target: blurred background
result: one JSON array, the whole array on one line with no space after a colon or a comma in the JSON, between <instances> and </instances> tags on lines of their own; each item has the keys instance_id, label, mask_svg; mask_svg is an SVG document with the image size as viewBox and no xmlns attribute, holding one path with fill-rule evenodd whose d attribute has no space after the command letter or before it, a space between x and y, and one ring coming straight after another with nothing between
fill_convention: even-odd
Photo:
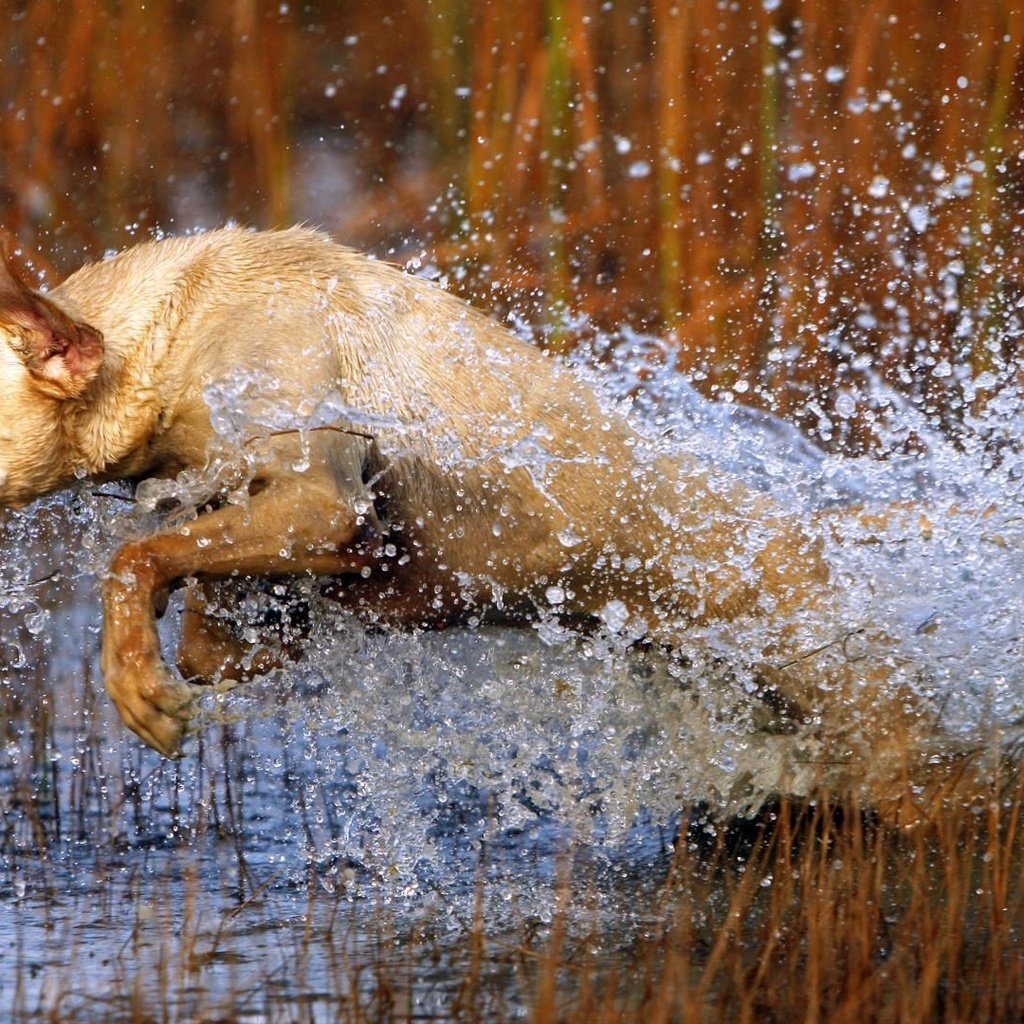
<instances>
[{"instance_id":1,"label":"blurred background","mask_svg":"<svg viewBox=\"0 0 1024 1024\"><path fill-rule=\"evenodd\" d=\"M882 394L909 399L915 410L950 433L1016 378L1024 319L1024 70L1024 4L1011 0L524 0L338 0L332 3L195 0L0 2L0 224L21 243L24 261L50 286L84 260L160 232L183 232L233 219L259 228L309 221L348 243L438 277L484 308L527 324L541 344L563 351L592 333L627 327L667 338L667 352L705 393L787 414L825 446L855 453L872 448Z\"/></svg>"}]
</instances>

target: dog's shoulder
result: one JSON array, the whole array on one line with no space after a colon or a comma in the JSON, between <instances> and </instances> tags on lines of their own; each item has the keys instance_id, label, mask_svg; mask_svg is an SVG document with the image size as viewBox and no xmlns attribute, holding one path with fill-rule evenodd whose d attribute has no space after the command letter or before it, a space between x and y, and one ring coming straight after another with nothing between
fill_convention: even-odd
<instances>
[{"instance_id":1,"label":"dog's shoulder","mask_svg":"<svg viewBox=\"0 0 1024 1024\"><path fill-rule=\"evenodd\" d=\"M348 253L355 259L357 254L332 241L325 233L302 227L273 231L254 231L237 225L183 235L161 236L145 240L115 253L109 253L101 260L86 264L72 274L57 290L64 290L70 285L94 286L97 282L107 279L120 281L182 275L194 264L215 264L221 270L243 274L248 270L263 272L269 261L286 270L289 265L305 266L326 254Z\"/></svg>"}]
</instances>

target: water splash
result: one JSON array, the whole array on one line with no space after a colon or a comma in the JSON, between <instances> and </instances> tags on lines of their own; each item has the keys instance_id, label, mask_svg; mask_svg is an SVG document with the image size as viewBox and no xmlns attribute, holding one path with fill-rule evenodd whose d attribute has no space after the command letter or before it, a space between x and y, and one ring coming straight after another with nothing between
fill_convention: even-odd
<instances>
[{"instance_id":1,"label":"water splash","mask_svg":"<svg viewBox=\"0 0 1024 1024\"><path fill-rule=\"evenodd\" d=\"M756 621L705 627L674 660L631 650L628 614L610 605L599 633L582 637L558 619L558 587L547 588L552 613L540 615L531 632L454 630L444 634L367 633L307 588L319 624L303 663L250 690L289 715L311 732L345 737L344 759L358 806L332 812L350 822L349 835L376 835L372 859L385 858L399 877L410 878L438 851L436 817L458 805L463 832L575 832L611 849L626 842L637 820L669 821L679 808L701 801L742 812L772 792L803 792L822 778L822 751L812 733L783 734L758 700L746 664L761 642ZM778 417L741 405L707 402L677 370L663 341L627 330L574 355L575 371L588 378L609 408L632 418L644 441L640 461L687 453L773 497L785 515L808 520L816 513L855 504L868 513L902 503L927 509L928 528L918 529L915 514L828 538L828 556L841 597L841 621L811 623L808 630L856 637L863 626L883 627L901 667L901 679L939 707L948 735L969 737L995 725L1011 734L1024 714L1024 676L1018 666L1022 639L1021 456L1009 440L1020 436L1021 404L1007 393L992 400L954 442L876 380L873 395L882 440L880 457L853 459L828 454ZM502 456L537 471L530 439ZM225 714L239 714L238 693L220 701ZM334 404L328 414L351 418L351 411ZM319 426L325 408L321 404L308 422ZM1000 458L993 459L994 438L1002 440ZM916 451L905 455L912 434Z\"/></svg>"},{"instance_id":2,"label":"water splash","mask_svg":"<svg viewBox=\"0 0 1024 1024\"><path fill-rule=\"evenodd\" d=\"M757 697L743 656L758 645L757 621L699 630L674 660L633 648L628 617L611 605L598 632L581 636L559 619L557 586L546 590L551 609L529 629L459 629L441 633L367 632L304 579L275 595L269 587L231 595L229 609L243 629L257 630L275 600L306 602L314 627L303 661L232 693L204 698L197 723L202 732L224 721L242 722L255 738L246 755L268 821L288 820L289 849L331 874L357 865L377 879L394 879L394 893L434 883L444 864L457 861L461 878L483 843L516 836L510 850L553 849L571 832L612 855L655 834L638 826L671 822L680 808L703 800L734 811L749 808L770 792L806 790L820 775L820 751L812 734L782 733ZM952 736L994 726L1013 734L1024 716L1024 592L1022 403L1011 391L995 394L952 441L907 403L874 382L883 457L844 460L813 445L789 423L742 405L708 402L673 368L670 351L656 338L626 331L574 356L575 370L592 381L609 407L631 417L642 439L641 461L686 452L772 496L785 515L803 518L854 503L869 511L902 502L928 506L928 529L909 528L907 517L863 531L862 544L829 535L826 541L848 635L865 622L884 626ZM165 520L171 504L182 517L221 484L200 473L186 473L174 481L147 481L134 505L85 493L51 502L4 521L3 637L13 670L34 658L24 638L46 614L29 583L47 572L46 551L74 578L74 636L96 630L98 607L87 593L116 544ZM360 414L335 393L316 396L301 410L278 408L263 382L233 378L208 393L224 465L243 476L260 456L247 439L286 429L301 432L334 425L388 435L404 445L423 426ZM288 810L274 806L283 760L290 762ZM71 664L76 646L49 641L34 659L61 655ZM75 555L53 540L70 523ZM571 546L580 539L568 528L561 543ZM507 458L529 458L529 445Z\"/></svg>"}]
</instances>

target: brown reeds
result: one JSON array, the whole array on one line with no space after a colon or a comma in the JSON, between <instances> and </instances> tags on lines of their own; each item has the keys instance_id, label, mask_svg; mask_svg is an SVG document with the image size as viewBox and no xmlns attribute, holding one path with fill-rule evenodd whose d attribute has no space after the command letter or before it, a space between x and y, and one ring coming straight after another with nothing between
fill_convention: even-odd
<instances>
[{"instance_id":1,"label":"brown reeds","mask_svg":"<svg viewBox=\"0 0 1024 1024\"><path fill-rule=\"evenodd\" d=\"M873 0L845 5L816 0L723 4L710 0L655 0L649 5L578 0L471 3L467 0L399 0L387 5L83 0L70 4L0 2L0 217L50 283L85 259L159 229L182 230L232 217L260 226L283 225L304 212L344 238L395 255L427 245L456 286L489 309L515 305L538 323L555 349L573 341L564 310L582 310L596 326L627 322L671 336L680 366L711 392L726 390L801 419L827 443L857 451L873 443L865 418L824 417L841 387L859 394L866 367L952 425L968 400L962 373L980 381L974 408L1021 354L1024 238L1024 8L1014 0ZM655 898L645 936L590 935L586 907L566 886L548 936L488 933L485 887L463 941L440 949L427 924L403 938L403 960L385 960L393 926L382 922L375 963L346 947L347 905L312 873L304 922L282 947L295 978L326 948L335 988L315 995L337 1020L413 1020L423 965L442 963L449 983L432 1004L470 1021L531 1014L534 1021L1011 1021L1024 1017L1024 853L1021 781L997 779L987 799L904 833L876 824L856 806L782 804L755 824L745 845L734 828L685 830ZM132 943L112 958L120 1020L251 1019L252 1006L287 1020L298 1004L295 988L229 993L196 985L202 964L230 957L230 922L273 928L271 880L254 875L245 853L243 766L226 746L200 754L194 818L180 810L178 768L143 769L137 751L117 763L102 740L86 670L73 771L56 758L50 678L0 688L4 751L0 761L0 898L11 907L26 876L43 895L53 885L47 856L88 845L111 918L128 904L142 921L144 843L188 836L212 843L234 867L233 906L204 907L221 926L198 929L196 875L189 875L181 935L166 934L155 975L137 973ZM10 1020L104 1020L104 1007L74 1004L76 962L50 978L46 1006L25 1003L29 964L4 959ZM305 155L328 156L325 174L352 178L345 206L319 202L300 172ZM127 879L103 858L129 857Z\"/></svg>"},{"instance_id":2,"label":"brown reeds","mask_svg":"<svg viewBox=\"0 0 1024 1024\"><path fill-rule=\"evenodd\" d=\"M595 911L585 863L562 858L549 922L496 923L489 909L505 905L508 893L480 870L471 915L460 932L441 906L436 920L419 913L415 924L326 886L312 864L299 918L293 920L295 902L271 875L227 904L212 894L203 849L237 842L242 823L185 822L191 842L157 865L151 855L103 840L104 818L93 815L87 836L57 842L52 814L38 785L17 791L17 804L5 799L0 817L0 885L9 900L11 875L32 891L33 907L50 896L54 952L44 989L29 983L32 964L19 957L6 963L0 1005L10 1021L250 1019L255 1007L272 1019L295 1019L303 1006L316 1004L331 1020L360 1022L429 1019L479 1021L529 1018L537 1024L670 1021L991 1022L1018 1020L1024 1012L1024 856L1021 779L996 779L985 799L907 832L887 830L851 801L783 801L753 820L714 824L697 815L682 830L669 863L642 867L657 883L621 869L619 883L633 921L619 925ZM32 862L32 843L45 841L56 860L96 840L130 870L101 867L87 904L64 892L43 861ZM88 933L105 955L94 967L110 977L109 995L83 997L75 982L80 960L90 955L78 935ZM172 776L145 782L149 835L168 826L166 803L182 784ZM207 971L218 964L250 965L265 958L266 984L253 984L251 970L241 972L237 986L211 981ZM33 820L32 835L10 828L18 816ZM208 800L224 800L223 781L211 784ZM102 779L116 793L121 784L116 775ZM244 776L233 761L226 774Z\"/></svg>"},{"instance_id":3,"label":"brown reeds","mask_svg":"<svg viewBox=\"0 0 1024 1024\"><path fill-rule=\"evenodd\" d=\"M857 391L866 361L892 386L917 394L938 419L955 422L964 403L963 372L982 378L982 397L1021 350L1015 307L1023 291L1024 105L1021 71L1024 14L1017 3L901 0L839 5L813 0L724 5L708 0L659 0L648 7L583 0L532 0L516 5L448 0L401 0L383 12L369 5L264 5L251 2L129 5L86 0L72 5L0 4L1 213L5 226L62 269L155 228L180 230L233 217L262 226L284 224L302 212L353 241L399 252L412 238L432 249L457 286L491 309L513 304L542 326L556 349L571 343L562 308L589 314L592 323L646 326L674 337L680 364L710 391L726 389L819 427L839 388ZM309 155L321 155L320 173L344 175L354 199L340 207L319 202L300 170ZM864 420L845 415L821 439L854 450L871 442Z\"/></svg>"}]
</instances>

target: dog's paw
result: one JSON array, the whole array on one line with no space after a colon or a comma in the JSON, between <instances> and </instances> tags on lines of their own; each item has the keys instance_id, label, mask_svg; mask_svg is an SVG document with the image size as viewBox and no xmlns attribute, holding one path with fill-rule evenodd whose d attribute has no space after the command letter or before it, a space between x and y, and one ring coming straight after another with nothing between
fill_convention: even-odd
<instances>
[{"instance_id":1,"label":"dog's paw","mask_svg":"<svg viewBox=\"0 0 1024 1024\"><path fill-rule=\"evenodd\" d=\"M132 662L103 653L103 668L105 685L122 719L143 741L166 757L177 757L181 755L181 744L190 719L193 700L193 688L174 676L161 660Z\"/></svg>"},{"instance_id":2,"label":"dog's paw","mask_svg":"<svg viewBox=\"0 0 1024 1024\"><path fill-rule=\"evenodd\" d=\"M187 621L188 631L183 633L176 656L176 665L182 677L190 683L224 689L282 667L288 659L281 645L247 643L233 637L210 620L193 618Z\"/></svg>"}]
</instances>

